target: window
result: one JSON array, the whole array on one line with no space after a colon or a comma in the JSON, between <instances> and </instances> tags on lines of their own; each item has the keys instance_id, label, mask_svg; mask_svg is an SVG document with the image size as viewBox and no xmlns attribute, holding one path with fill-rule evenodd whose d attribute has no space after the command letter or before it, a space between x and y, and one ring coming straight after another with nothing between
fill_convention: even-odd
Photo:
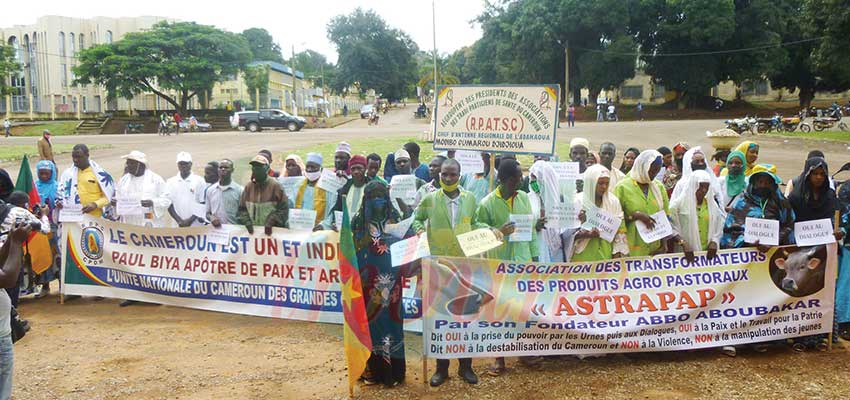
<instances>
[{"instance_id":1,"label":"window","mask_svg":"<svg viewBox=\"0 0 850 400\"><path fill-rule=\"evenodd\" d=\"M69 33L69 35L68 48L71 55L76 55L76 51L75 46L76 46L74 33Z\"/></svg>"},{"instance_id":2,"label":"window","mask_svg":"<svg viewBox=\"0 0 850 400\"><path fill-rule=\"evenodd\" d=\"M60 82L62 87L68 87L67 64L62 63L64 64L61 64L61 69Z\"/></svg>"},{"instance_id":3,"label":"window","mask_svg":"<svg viewBox=\"0 0 850 400\"><path fill-rule=\"evenodd\" d=\"M660 85L656 84L654 87L653 98L662 98L666 97L666 89L664 85Z\"/></svg>"},{"instance_id":4,"label":"window","mask_svg":"<svg viewBox=\"0 0 850 400\"><path fill-rule=\"evenodd\" d=\"M85 40L84 35L85 34L81 33L79 35L79 50L81 50L85 49Z\"/></svg>"},{"instance_id":5,"label":"window","mask_svg":"<svg viewBox=\"0 0 850 400\"><path fill-rule=\"evenodd\" d=\"M763 96L768 94L769 89L769 85L767 81L763 79L755 81L746 81L742 83L741 87L742 95L747 96Z\"/></svg>"},{"instance_id":6,"label":"window","mask_svg":"<svg viewBox=\"0 0 850 400\"><path fill-rule=\"evenodd\" d=\"M112 31L108 30L106 32L105 39L107 40L105 40L107 44L111 44L113 41L113 36Z\"/></svg>"},{"instance_id":7,"label":"window","mask_svg":"<svg viewBox=\"0 0 850 400\"><path fill-rule=\"evenodd\" d=\"M59 50L59 54L61 57L65 57L66 55L65 40L65 33L60 31L59 34L59 44L58 48Z\"/></svg>"},{"instance_id":8,"label":"window","mask_svg":"<svg viewBox=\"0 0 850 400\"><path fill-rule=\"evenodd\" d=\"M629 99L643 99L643 85L632 85L630 86L623 86L621 92L621 97Z\"/></svg>"}]
</instances>

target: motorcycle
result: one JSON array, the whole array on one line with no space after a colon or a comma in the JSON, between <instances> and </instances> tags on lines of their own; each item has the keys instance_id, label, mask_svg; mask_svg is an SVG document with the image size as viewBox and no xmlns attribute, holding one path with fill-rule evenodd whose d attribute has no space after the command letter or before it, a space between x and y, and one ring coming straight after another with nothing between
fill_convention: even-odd
<instances>
[{"instance_id":1,"label":"motorcycle","mask_svg":"<svg viewBox=\"0 0 850 400\"><path fill-rule=\"evenodd\" d=\"M781 124L781 117L779 114L775 114L773 118L757 118L757 133L769 133L775 130L779 132Z\"/></svg>"},{"instance_id":2,"label":"motorcycle","mask_svg":"<svg viewBox=\"0 0 850 400\"><path fill-rule=\"evenodd\" d=\"M379 119L380 117L376 111L373 111L370 115L368 121L368 125L378 125Z\"/></svg>"},{"instance_id":3,"label":"motorcycle","mask_svg":"<svg viewBox=\"0 0 850 400\"><path fill-rule=\"evenodd\" d=\"M818 117L814 118L812 124L815 131L821 131L835 127L837 125L840 130L845 131L850 130L845 122L842 121L842 113L837 109L832 111L830 117Z\"/></svg>"},{"instance_id":4,"label":"motorcycle","mask_svg":"<svg viewBox=\"0 0 850 400\"><path fill-rule=\"evenodd\" d=\"M743 134L744 132L748 132L753 133L753 128L756 124L756 119L749 116L744 117L746 118L741 118L728 120L724 121L726 125L726 128L734 131L739 134Z\"/></svg>"},{"instance_id":5,"label":"motorcycle","mask_svg":"<svg viewBox=\"0 0 850 400\"><path fill-rule=\"evenodd\" d=\"M798 116L781 118L779 128L786 132L794 132L798 128L803 132L810 132L812 128L809 124L805 123L802 113L796 115Z\"/></svg>"}]
</instances>

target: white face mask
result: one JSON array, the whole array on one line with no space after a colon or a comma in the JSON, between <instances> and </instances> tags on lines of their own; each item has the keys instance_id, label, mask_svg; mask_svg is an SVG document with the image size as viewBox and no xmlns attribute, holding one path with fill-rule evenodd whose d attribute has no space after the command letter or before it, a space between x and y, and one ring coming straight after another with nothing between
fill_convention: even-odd
<instances>
[{"instance_id":1,"label":"white face mask","mask_svg":"<svg viewBox=\"0 0 850 400\"><path fill-rule=\"evenodd\" d=\"M308 181L312 182L318 180L321 176L321 170L313 172L305 172L305 176L307 177Z\"/></svg>"}]
</instances>

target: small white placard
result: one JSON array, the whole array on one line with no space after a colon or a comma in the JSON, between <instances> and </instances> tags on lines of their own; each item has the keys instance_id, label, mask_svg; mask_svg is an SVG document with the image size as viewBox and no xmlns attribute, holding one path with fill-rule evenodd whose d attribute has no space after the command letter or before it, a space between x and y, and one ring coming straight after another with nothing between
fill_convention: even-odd
<instances>
[{"instance_id":1,"label":"small white placard","mask_svg":"<svg viewBox=\"0 0 850 400\"><path fill-rule=\"evenodd\" d=\"M412 224L414 217L412 216L395 224L386 224L385 229L384 229L386 233L400 239L403 238L406 233L409 229Z\"/></svg>"},{"instance_id":2,"label":"small white placard","mask_svg":"<svg viewBox=\"0 0 850 400\"><path fill-rule=\"evenodd\" d=\"M417 178L413 175L394 175L391 180L390 185L390 199L402 199L407 205L412 205L415 200L417 188L416 187Z\"/></svg>"},{"instance_id":3,"label":"small white placard","mask_svg":"<svg viewBox=\"0 0 850 400\"><path fill-rule=\"evenodd\" d=\"M205 220L206 218L206 204L202 204L197 202L193 202L192 207L192 215L200 218Z\"/></svg>"},{"instance_id":4,"label":"small white placard","mask_svg":"<svg viewBox=\"0 0 850 400\"><path fill-rule=\"evenodd\" d=\"M423 257L430 256L430 250L426 234L421 234L394 243L390 246L391 262L394 267L410 263Z\"/></svg>"},{"instance_id":5,"label":"small white placard","mask_svg":"<svg viewBox=\"0 0 850 400\"><path fill-rule=\"evenodd\" d=\"M134 197L116 197L116 213L120 216L127 216L144 215L146 210L141 205L141 199Z\"/></svg>"},{"instance_id":6,"label":"small white placard","mask_svg":"<svg viewBox=\"0 0 850 400\"><path fill-rule=\"evenodd\" d=\"M490 228L484 228L461 234L456 236L460 246L466 257L473 257L494 248L498 247L503 244L496 236Z\"/></svg>"},{"instance_id":7,"label":"small white placard","mask_svg":"<svg viewBox=\"0 0 850 400\"><path fill-rule=\"evenodd\" d=\"M764 219L747 217L745 220L745 224L744 241L748 243L755 243L757 242L762 245L770 245L775 246L779 245L779 221Z\"/></svg>"},{"instance_id":8,"label":"small white placard","mask_svg":"<svg viewBox=\"0 0 850 400\"><path fill-rule=\"evenodd\" d=\"M59 222L81 222L83 217L82 208L83 208L82 204L67 204L60 210L59 215Z\"/></svg>"},{"instance_id":9,"label":"small white placard","mask_svg":"<svg viewBox=\"0 0 850 400\"><path fill-rule=\"evenodd\" d=\"M595 228L599 231L600 238L608 242L612 242L621 224L622 220L603 209L598 207L594 207L586 212L586 224L584 225L584 229L591 230Z\"/></svg>"},{"instance_id":10,"label":"small white placard","mask_svg":"<svg viewBox=\"0 0 850 400\"><path fill-rule=\"evenodd\" d=\"M458 161L461 166L461 174L476 174L483 173L485 169L483 161L481 156L481 152L475 151L457 150L455 153L455 160Z\"/></svg>"},{"instance_id":11,"label":"small white placard","mask_svg":"<svg viewBox=\"0 0 850 400\"><path fill-rule=\"evenodd\" d=\"M559 179L568 180L576 180L581 179L579 164L578 162L550 162L557 175Z\"/></svg>"},{"instance_id":12,"label":"small white placard","mask_svg":"<svg viewBox=\"0 0 850 400\"><path fill-rule=\"evenodd\" d=\"M649 229L646 225L639 221L637 221L636 226L641 239L646 243L651 243L662 239L673 234L673 230L665 212L662 210L650 216L655 222L654 229Z\"/></svg>"},{"instance_id":13,"label":"small white placard","mask_svg":"<svg viewBox=\"0 0 850 400\"><path fill-rule=\"evenodd\" d=\"M312 231L315 226L316 212L315 210L301 209L290 209L288 218L289 222L289 229L299 231Z\"/></svg>"},{"instance_id":14,"label":"small white placard","mask_svg":"<svg viewBox=\"0 0 850 400\"><path fill-rule=\"evenodd\" d=\"M561 229L573 229L578 228L581 224L579 217L578 217L582 207L577 202L571 201L566 201L564 202L560 202L551 207L547 206L545 210L546 226L550 228Z\"/></svg>"},{"instance_id":15,"label":"small white placard","mask_svg":"<svg viewBox=\"0 0 850 400\"><path fill-rule=\"evenodd\" d=\"M316 185L317 187L326 191L330 193L337 193L338 190L344 186L346 182L346 178L341 178L337 176L335 171L328 169L323 169L322 174L319 180Z\"/></svg>"},{"instance_id":16,"label":"small white placard","mask_svg":"<svg viewBox=\"0 0 850 400\"><path fill-rule=\"evenodd\" d=\"M230 232L225 226L220 228L214 228L209 230L206 234L208 242L217 244L222 245L226 245L230 244Z\"/></svg>"},{"instance_id":17,"label":"small white placard","mask_svg":"<svg viewBox=\"0 0 850 400\"><path fill-rule=\"evenodd\" d=\"M509 236L509 241L514 242L527 242L532 240L532 230L534 227L534 216L530 214L509 214L509 220L515 223L515 228L514 233Z\"/></svg>"},{"instance_id":18,"label":"small white placard","mask_svg":"<svg viewBox=\"0 0 850 400\"><path fill-rule=\"evenodd\" d=\"M293 177L282 177L278 178L278 182L280 183L281 187L286 195L288 199L294 201L297 196L297 190L306 178L302 176L295 176Z\"/></svg>"},{"instance_id":19,"label":"small white placard","mask_svg":"<svg viewBox=\"0 0 850 400\"><path fill-rule=\"evenodd\" d=\"M835 241L834 231L832 225L832 220L828 219L819 219L810 221L796 222L794 226L795 239L798 246L809 246L834 243Z\"/></svg>"}]
</instances>

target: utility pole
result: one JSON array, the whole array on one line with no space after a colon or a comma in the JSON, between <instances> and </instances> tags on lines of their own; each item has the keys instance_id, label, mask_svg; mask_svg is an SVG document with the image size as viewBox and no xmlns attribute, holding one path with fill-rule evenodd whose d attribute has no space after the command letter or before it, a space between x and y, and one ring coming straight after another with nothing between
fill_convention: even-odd
<instances>
[{"instance_id":1,"label":"utility pole","mask_svg":"<svg viewBox=\"0 0 850 400\"><path fill-rule=\"evenodd\" d=\"M292 83L293 93L292 100L293 114L298 117L297 102L297 86L296 75L295 62L295 58L294 43L292 46L292 57L291 61L292 77Z\"/></svg>"},{"instance_id":2,"label":"utility pole","mask_svg":"<svg viewBox=\"0 0 850 400\"><path fill-rule=\"evenodd\" d=\"M566 109L569 103L568 102L569 97L570 99L569 90L569 42L567 39L565 42L565 79L563 99L564 109Z\"/></svg>"},{"instance_id":3,"label":"utility pole","mask_svg":"<svg viewBox=\"0 0 850 400\"><path fill-rule=\"evenodd\" d=\"M436 34L436 28L435 5L435 0L432 0L432 23L433 45L433 56L434 78L434 96L433 98L434 102L434 106L436 109L438 92L437 91L438 74L437 65L437 57Z\"/></svg>"}]
</instances>

